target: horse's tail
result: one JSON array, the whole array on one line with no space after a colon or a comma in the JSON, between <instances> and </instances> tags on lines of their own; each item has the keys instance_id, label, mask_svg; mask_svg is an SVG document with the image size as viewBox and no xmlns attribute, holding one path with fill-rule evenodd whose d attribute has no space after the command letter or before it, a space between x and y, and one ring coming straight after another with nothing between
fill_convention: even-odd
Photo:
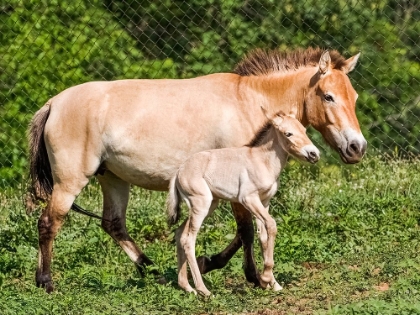
<instances>
[{"instance_id":1,"label":"horse's tail","mask_svg":"<svg viewBox=\"0 0 420 315\"><path fill-rule=\"evenodd\" d=\"M30 124L29 131L29 147L30 171L31 185L28 196L26 200L26 205L28 213L33 211L37 200L47 201L52 194L53 186L53 180L52 173L44 138L44 129L50 113L51 99L40 109L36 112ZM71 209L79 213L102 220L103 218L78 206L77 204L73 203Z\"/></svg>"},{"instance_id":2,"label":"horse's tail","mask_svg":"<svg viewBox=\"0 0 420 315\"><path fill-rule=\"evenodd\" d=\"M176 185L177 176L174 176L171 180L169 186L169 191L166 204L167 206L168 224L171 225L175 224L179 219L181 214L181 209L180 205L181 199L180 193Z\"/></svg>"},{"instance_id":3,"label":"horse's tail","mask_svg":"<svg viewBox=\"0 0 420 315\"><path fill-rule=\"evenodd\" d=\"M51 194L53 189L53 181L50 163L48 156L44 138L44 131L46 123L49 117L51 101L50 99L41 109L36 112L30 124L29 131L29 148L30 170L31 186L30 191L33 201L40 200L47 200Z\"/></svg>"}]
</instances>

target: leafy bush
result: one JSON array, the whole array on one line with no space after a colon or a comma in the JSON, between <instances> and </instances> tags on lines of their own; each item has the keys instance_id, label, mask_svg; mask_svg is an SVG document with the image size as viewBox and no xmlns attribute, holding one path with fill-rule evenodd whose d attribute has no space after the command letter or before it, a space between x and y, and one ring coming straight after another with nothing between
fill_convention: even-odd
<instances>
[{"instance_id":1,"label":"leafy bush","mask_svg":"<svg viewBox=\"0 0 420 315\"><path fill-rule=\"evenodd\" d=\"M371 148L406 156L410 153L419 153L420 111L418 88L420 81L420 46L417 39L420 31L420 5L414 1L388 0L369 1L340 0L336 1L294 0L276 1L264 0L236 1L203 0L147 1L100 0L51 1L11 0L0 6L1 40L0 57L0 187L21 182L26 173L26 156L27 144L25 131L32 114L51 97L68 87L91 80L110 80L124 78L185 78L216 72L231 71L244 54L257 47L286 50L313 45L337 49L347 56L362 52L360 63L350 77L359 95L357 111L361 126ZM317 133L314 138L319 141Z\"/></svg>"}]
</instances>

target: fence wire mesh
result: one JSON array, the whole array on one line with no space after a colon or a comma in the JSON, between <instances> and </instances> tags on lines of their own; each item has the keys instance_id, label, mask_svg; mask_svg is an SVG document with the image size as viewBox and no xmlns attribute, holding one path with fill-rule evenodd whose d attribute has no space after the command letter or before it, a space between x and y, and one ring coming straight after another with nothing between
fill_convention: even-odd
<instances>
[{"instance_id":1,"label":"fence wire mesh","mask_svg":"<svg viewBox=\"0 0 420 315\"><path fill-rule=\"evenodd\" d=\"M230 72L243 55L257 47L284 50L313 46L339 50L344 56L349 57L360 51L361 57L357 68L349 76L358 93L357 112L362 129L369 143L369 153L391 153L398 156L417 155L420 151L419 133L420 101L420 2L413 0L286 0L282 1L260 0L191 0L187 1L73 0L9 0L0 5L0 188L19 185L27 179L27 147L26 130L32 115L51 97L68 87L92 80L112 80L126 78L188 78L216 72ZM339 163L334 154L326 158Z\"/></svg>"}]
</instances>

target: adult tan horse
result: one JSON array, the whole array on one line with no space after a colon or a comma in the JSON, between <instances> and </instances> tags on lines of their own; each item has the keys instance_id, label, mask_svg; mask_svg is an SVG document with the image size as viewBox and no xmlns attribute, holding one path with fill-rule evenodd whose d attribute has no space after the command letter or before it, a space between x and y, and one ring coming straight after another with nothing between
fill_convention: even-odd
<instances>
[{"instance_id":1,"label":"adult tan horse","mask_svg":"<svg viewBox=\"0 0 420 315\"><path fill-rule=\"evenodd\" d=\"M120 245L140 270L151 261L137 246L126 230L126 212L130 184L153 190L167 190L169 181L183 161L196 152L217 148L241 146L249 142L266 120L260 108L265 107L270 115L280 110L295 117L305 126L312 125L339 154L345 163L358 163L362 158L366 148L366 142L361 132L355 113L356 94L346 74L355 68L359 54L346 60L336 51L327 52L317 48L284 53L256 50L239 63L234 73L219 73L186 80L124 80L109 82L91 82L69 88L49 100L34 116L30 129L30 162L33 191L51 197L38 222L39 236L39 249L36 282L50 293L53 289L50 267L53 241L65 217L77 196L92 176L96 176L102 188L104 201L102 226ZM243 244L245 253L245 273L248 280L258 285L258 275L252 253L253 230L252 215L239 204L232 204L238 227L236 238L223 252L210 258L202 257L198 259L201 273L222 267Z\"/></svg>"}]
</instances>

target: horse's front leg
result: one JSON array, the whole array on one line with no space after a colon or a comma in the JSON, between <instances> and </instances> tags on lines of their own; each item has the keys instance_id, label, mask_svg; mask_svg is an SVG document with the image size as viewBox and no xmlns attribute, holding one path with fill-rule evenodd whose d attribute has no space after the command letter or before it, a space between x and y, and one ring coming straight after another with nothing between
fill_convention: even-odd
<instances>
[{"instance_id":1,"label":"horse's front leg","mask_svg":"<svg viewBox=\"0 0 420 315\"><path fill-rule=\"evenodd\" d=\"M238 250L242 244L244 251L244 270L247 281L251 282L256 286L260 286L259 275L257 270L253 253L254 229L251 213L243 206L238 203L231 203L234 215L237 225L237 231L234 239L221 253L214 255L209 258L204 256L199 257L197 260L201 273L204 274L213 270L223 268Z\"/></svg>"}]
</instances>

